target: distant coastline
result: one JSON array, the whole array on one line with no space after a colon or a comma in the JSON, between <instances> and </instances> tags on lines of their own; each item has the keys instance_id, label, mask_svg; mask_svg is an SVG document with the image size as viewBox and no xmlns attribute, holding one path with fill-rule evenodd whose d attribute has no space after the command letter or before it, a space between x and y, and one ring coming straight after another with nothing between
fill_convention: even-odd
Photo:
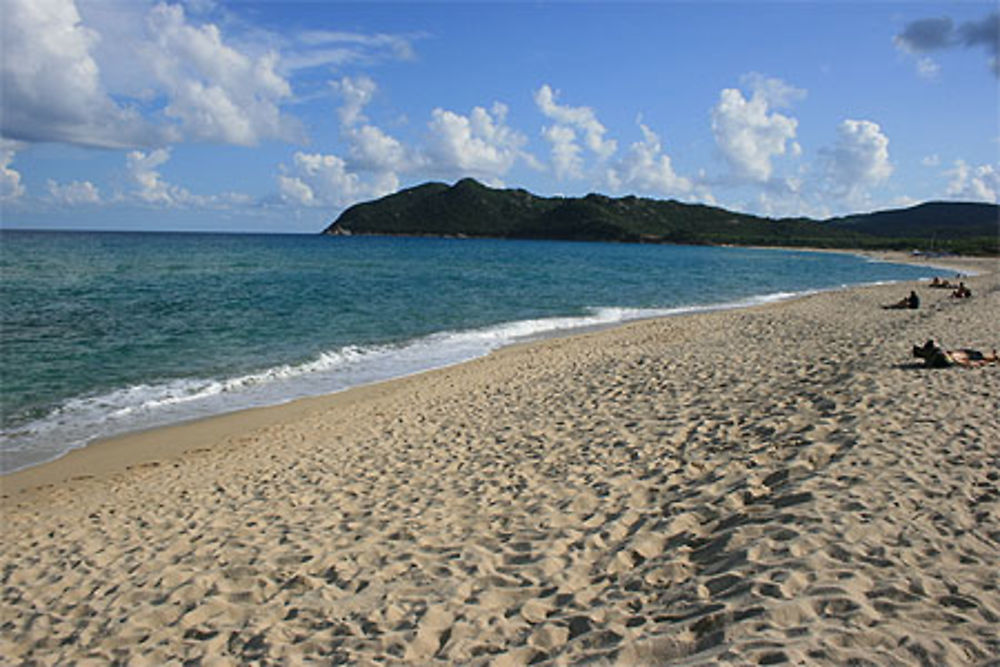
<instances>
[{"instance_id":1,"label":"distant coastline","mask_svg":"<svg viewBox=\"0 0 1000 667\"><path fill-rule=\"evenodd\" d=\"M326 235L464 238L505 238L699 245L718 245L885 250L921 250L973 255L1000 255L1000 207L994 204L966 202L930 202L904 209L880 211L819 221L804 217L772 219L704 205L626 196L617 198L596 194L576 198L542 197L520 189L493 189L467 177L454 184L427 183L350 207L322 231Z\"/></svg>"}]
</instances>

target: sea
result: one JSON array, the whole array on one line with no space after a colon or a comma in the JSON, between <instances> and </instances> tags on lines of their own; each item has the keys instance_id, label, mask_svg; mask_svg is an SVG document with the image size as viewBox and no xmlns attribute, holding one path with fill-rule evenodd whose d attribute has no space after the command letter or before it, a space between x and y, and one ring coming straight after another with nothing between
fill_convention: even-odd
<instances>
[{"instance_id":1,"label":"sea","mask_svg":"<svg viewBox=\"0 0 1000 667\"><path fill-rule=\"evenodd\" d=\"M51 460L99 438L340 390L467 361L509 344L639 319L753 305L846 286L928 278L931 268L880 262L849 254L746 248L516 240L164 233L2 231L0 238L0 472L10 472Z\"/></svg>"}]
</instances>

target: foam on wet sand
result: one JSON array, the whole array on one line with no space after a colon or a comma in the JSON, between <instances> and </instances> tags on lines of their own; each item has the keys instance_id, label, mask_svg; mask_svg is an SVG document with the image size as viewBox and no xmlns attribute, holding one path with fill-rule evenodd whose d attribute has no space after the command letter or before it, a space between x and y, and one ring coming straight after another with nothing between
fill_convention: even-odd
<instances>
[{"instance_id":1,"label":"foam on wet sand","mask_svg":"<svg viewBox=\"0 0 1000 667\"><path fill-rule=\"evenodd\" d=\"M3 611L0 652L10 662L96 661L242 663L258 660L497 664L605 662L625 664L844 662L970 664L1000 655L997 565L1000 560L1000 367L923 369L909 356L911 346L934 336L946 346L991 349L1000 345L1000 278L995 261L984 261L969 301L915 285L923 300L918 311L885 311L877 307L909 292L910 285L881 286L821 294L760 307L641 322L605 331L509 348L467 364L319 399L161 430L81 450L53 464L3 478Z\"/></svg>"}]
</instances>

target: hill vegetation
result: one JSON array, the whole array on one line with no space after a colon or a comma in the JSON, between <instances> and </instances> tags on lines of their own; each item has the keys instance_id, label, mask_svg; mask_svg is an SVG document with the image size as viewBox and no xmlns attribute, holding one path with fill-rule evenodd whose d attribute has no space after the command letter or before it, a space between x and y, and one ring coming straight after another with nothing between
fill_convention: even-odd
<instances>
[{"instance_id":1,"label":"hill vegetation","mask_svg":"<svg viewBox=\"0 0 1000 667\"><path fill-rule=\"evenodd\" d=\"M806 218L773 219L729 211L718 207L628 196L617 199L594 193L581 198L540 197L521 189L492 189L468 178L451 185L430 182L348 208L323 233L334 234L440 236L702 244L769 245L835 248L914 249L982 254L1000 254L999 226L1000 208L993 204L934 202L909 208L818 221Z\"/></svg>"}]
</instances>

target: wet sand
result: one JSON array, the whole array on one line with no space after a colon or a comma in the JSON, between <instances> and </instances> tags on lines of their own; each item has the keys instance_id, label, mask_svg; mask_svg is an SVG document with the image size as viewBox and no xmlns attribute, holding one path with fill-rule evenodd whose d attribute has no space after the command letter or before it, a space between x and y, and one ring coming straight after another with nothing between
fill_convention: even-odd
<instances>
[{"instance_id":1,"label":"wet sand","mask_svg":"<svg viewBox=\"0 0 1000 667\"><path fill-rule=\"evenodd\" d=\"M947 291L905 284L833 292L755 308L639 322L610 330L509 348L467 364L329 396L115 439L3 479L3 615L0 621L0 654L9 662L127 661L131 663L378 662L421 664L624 664L774 663L978 664L1000 655L1000 424L1000 367L925 369L910 356L911 346L932 337L949 347L1000 348L1000 280L996 261L953 262L985 272L968 280L974 298L953 300ZM924 302L917 311L880 309L914 287Z\"/></svg>"}]
</instances>

